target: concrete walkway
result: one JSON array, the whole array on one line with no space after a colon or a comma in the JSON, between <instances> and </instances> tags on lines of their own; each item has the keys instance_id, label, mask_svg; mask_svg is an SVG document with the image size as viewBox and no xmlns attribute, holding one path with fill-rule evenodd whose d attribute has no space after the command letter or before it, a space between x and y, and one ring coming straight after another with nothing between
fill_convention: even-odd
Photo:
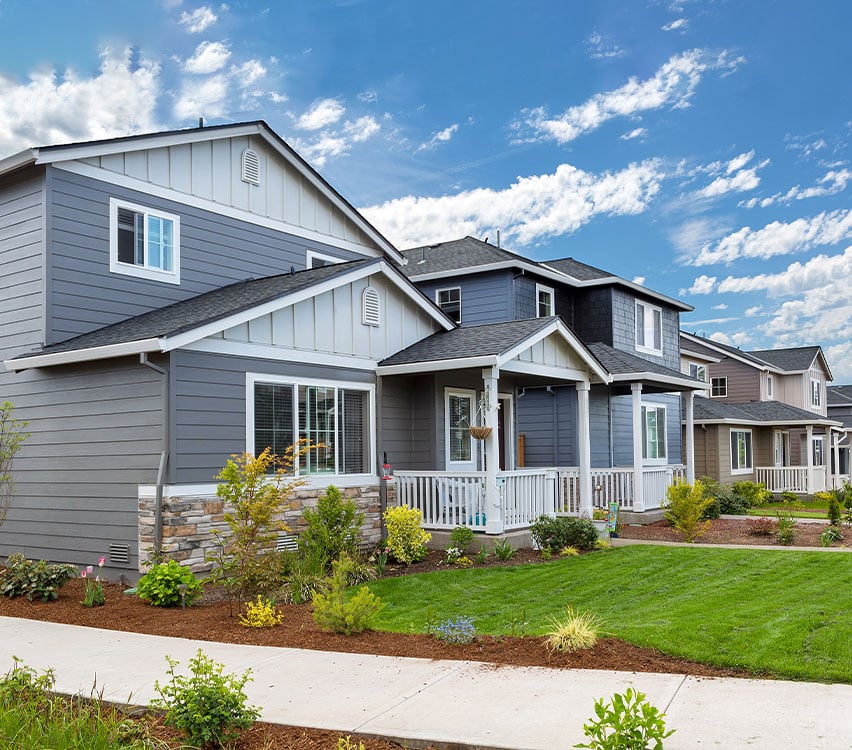
<instances>
[{"instance_id":1,"label":"concrete walkway","mask_svg":"<svg viewBox=\"0 0 852 750\"><path fill-rule=\"evenodd\" d=\"M35 669L54 668L59 692L89 695L94 687L109 700L145 705L154 695L154 679L165 680L165 654L179 660L183 668L199 648L233 673L252 668L253 681L246 686L251 703L260 707L265 721L387 737L417 748L430 743L440 747L527 750L567 749L584 740L582 724L592 716L594 700L633 687L645 693L651 703L666 712L667 727L678 730L665 744L666 749L728 748L836 750L852 747L852 686L737 679L701 678L679 675L538 668L497 667L474 662L442 661L213 643L0 617L0 673L11 667L13 654Z\"/></svg>"}]
</instances>

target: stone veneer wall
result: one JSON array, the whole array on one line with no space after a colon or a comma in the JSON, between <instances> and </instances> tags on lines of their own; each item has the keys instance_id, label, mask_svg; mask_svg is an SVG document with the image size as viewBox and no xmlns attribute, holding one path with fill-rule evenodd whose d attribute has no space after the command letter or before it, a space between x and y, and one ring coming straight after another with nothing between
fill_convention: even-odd
<instances>
[{"instance_id":1,"label":"stone veneer wall","mask_svg":"<svg viewBox=\"0 0 852 750\"><path fill-rule=\"evenodd\" d=\"M229 531L224 519L225 503L215 496L163 497L163 523L162 552L167 559L173 559L197 572L209 571L211 566L204 558L217 546L213 530ZM363 548L371 548L381 540L381 511L380 488L376 486L342 488L343 495L354 500L358 509L364 516L361 532ZM139 550L140 572L145 568L153 549L154 537L155 497L139 498ZM316 507L318 497L325 491L318 489L300 489L295 492L289 508L282 516L291 534L299 534L305 527L302 514L306 507ZM395 492L389 487L388 505L394 504Z\"/></svg>"}]
</instances>

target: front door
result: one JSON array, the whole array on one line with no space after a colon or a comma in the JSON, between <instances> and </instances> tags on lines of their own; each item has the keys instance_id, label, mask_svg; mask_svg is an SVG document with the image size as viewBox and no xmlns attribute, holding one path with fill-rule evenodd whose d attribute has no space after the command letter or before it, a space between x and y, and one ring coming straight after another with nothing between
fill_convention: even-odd
<instances>
[{"instance_id":1,"label":"front door","mask_svg":"<svg viewBox=\"0 0 852 750\"><path fill-rule=\"evenodd\" d=\"M789 465L789 433L778 431L773 432L773 447L774 467L779 468Z\"/></svg>"}]
</instances>

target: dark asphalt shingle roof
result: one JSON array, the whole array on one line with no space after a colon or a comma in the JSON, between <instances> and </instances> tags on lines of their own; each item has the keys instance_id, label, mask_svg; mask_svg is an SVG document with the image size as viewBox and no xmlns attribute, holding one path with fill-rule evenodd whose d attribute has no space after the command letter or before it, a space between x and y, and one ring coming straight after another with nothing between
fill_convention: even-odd
<instances>
[{"instance_id":1,"label":"dark asphalt shingle roof","mask_svg":"<svg viewBox=\"0 0 852 750\"><path fill-rule=\"evenodd\" d=\"M372 264L378 264L381 259L365 259L296 272L238 282L119 322L22 356L17 359L85 349L175 335L312 286L341 274Z\"/></svg>"},{"instance_id":2,"label":"dark asphalt shingle roof","mask_svg":"<svg viewBox=\"0 0 852 750\"><path fill-rule=\"evenodd\" d=\"M609 278L613 278L614 274L602 270L581 262L569 257L569 258L542 261L541 264L548 267L553 268L574 278L583 281Z\"/></svg>"},{"instance_id":3,"label":"dark asphalt shingle roof","mask_svg":"<svg viewBox=\"0 0 852 750\"><path fill-rule=\"evenodd\" d=\"M523 261L535 264L535 262L470 236L460 239L436 244L420 246L400 251L408 260L408 264L401 269L409 276L453 271L466 268L508 261L513 262Z\"/></svg>"},{"instance_id":4,"label":"dark asphalt shingle roof","mask_svg":"<svg viewBox=\"0 0 852 750\"><path fill-rule=\"evenodd\" d=\"M498 355L512 348L553 322L555 316L541 318L536 318L458 328L433 334L380 362L382 366L398 365L485 356Z\"/></svg>"},{"instance_id":5,"label":"dark asphalt shingle roof","mask_svg":"<svg viewBox=\"0 0 852 750\"><path fill-rule=\"evenodd\" d=\"M800 371L809 369L820 350L819 346L775 349L767 350L751 350L749 354L782 370L789 371Z\"/></svg>"},{"instance_id":6,"label":"dark asphalt shingle roof","mask_svg":"<svg viewBox=\"0 0 852 750\"><path fill-rule=\"evenodd\" d=\"M615 375L627 375L637 373L651 373L663 376L674 377L684 380L693 380L697 383L701 382L688 375L625 351L619 350L600 342L595 342L587 345L589 349L598 361L605 367L607 371Z\"/></svg>"},{"instance_id":7,"label":"dark asphalt shingle roof","mask_svg":"<svg viewBox=\"0 0 852 750\"><path fill-rule=\"evenodd\" d=\"M695 422L726 420L748 422L761 422L774 423L806 421L816 423L832 419L777 401L762 401L739 403L728 402L706 398L696 398L694 402L694 418Z\"/></svg>"},{"instance_id":8,"label":"dark asphalt shingle roof","mask_svg":"<svg viewBox=\"0 0 852 750\"><path fill-rule=\"evenodd\" d=\"M758 367L763 368L769 363L754 356L751 352L744 351L736 347L724 344L714 340L694 334L688 334L699 340L698 345L706 342L706 346L715 347L724 352L742 358ZM681 347L682 351L691 351L690 346L696 344L690 340L682 338L681 343Z\"/></svg>"},{"instance_id":9,"label":"dark asphalt shingle roof","mask_svg":"<svg viewBox=\"0 0 852 750\"><path fill-rule=\"evenodd\" d=\"M852 385L831 385L827 387L827 400L828 406L847 406L852 405Z\"/></svg>"}]
</instances>

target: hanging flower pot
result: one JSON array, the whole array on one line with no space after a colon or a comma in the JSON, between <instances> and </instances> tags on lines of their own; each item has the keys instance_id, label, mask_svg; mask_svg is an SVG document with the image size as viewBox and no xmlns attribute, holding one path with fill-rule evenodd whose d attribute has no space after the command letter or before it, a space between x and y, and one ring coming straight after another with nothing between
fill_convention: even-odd
<instances>
[{"instance_id":1,"label":"hanging flower pot","mask_svg":"<svg viewBox=\"0 0 852 750\"><path fill-rule=\"evenodd\" d=\"M469 427L469 431L472 437L477 440L484 440L490 435L492 431L492 427L488 426L478 426L474 425Z\"/></svg>"}]
</instances>

